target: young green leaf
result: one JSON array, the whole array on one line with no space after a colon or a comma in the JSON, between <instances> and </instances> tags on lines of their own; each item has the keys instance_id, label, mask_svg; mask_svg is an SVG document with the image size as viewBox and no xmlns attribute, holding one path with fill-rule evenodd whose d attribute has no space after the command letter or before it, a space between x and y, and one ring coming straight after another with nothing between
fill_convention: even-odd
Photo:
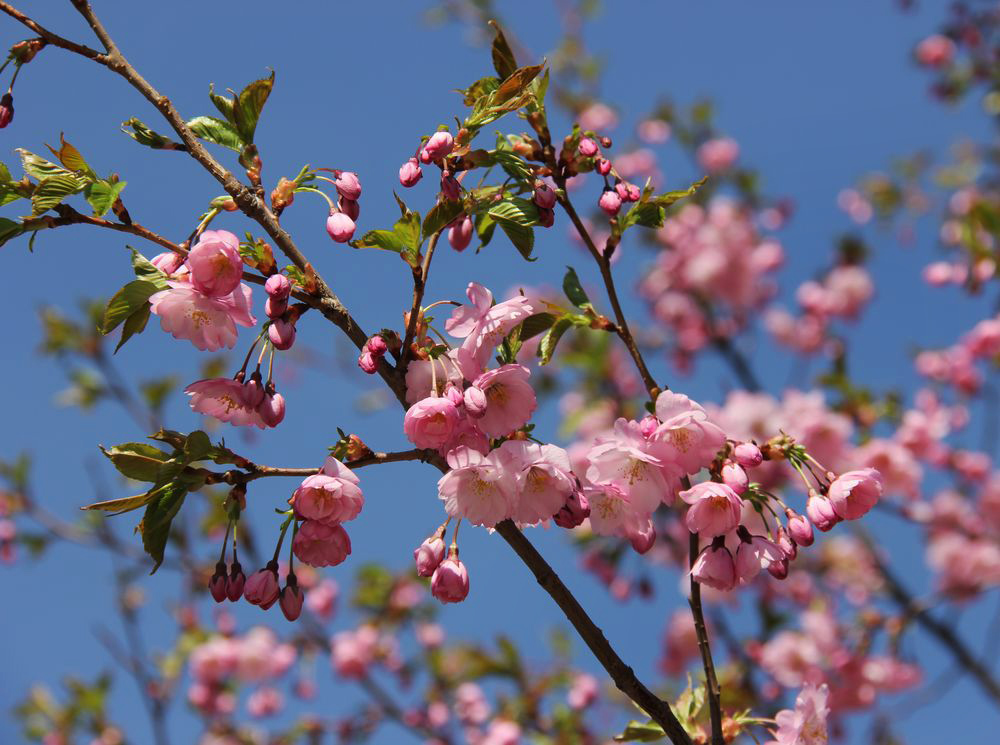
<instances>
[{"instance_id":1,"label":"young green leaf","mask_svg":"<svg viewBox=\"0 0 1000 745\"><path fill-rule=\"evenodd\" d=\"M116 353L131 337L144 331L150 317L151 312L149 304L147 303L127 317L123 325L120 339L114 351Z\"/></svg>"},{"instance_id":2,"label":"young green leaf","mask_svg":"<svg viewBox=\"0 0 1000 745\"><path fill-rule=\"evenodd\" d=\"M427 214L423 221L422 232L423 236L427 238L448 225L463 213L464 209L462 203L456 200L444 200L437 203Z\"/></svg>"},{"instance_id":3,"label":"young green leaf","mask_svg":"<svg viewBox=\"0 0 1000 745\"><path fill-rule=\"evenodd\" d=\"M272 90L275 76L273 70L268 78L254 81L247 85L239 95L232 110L232 120L243 139L246 143L253 143L256 127L262 110Z\"/></svg>"},{"instance_id":4,"label":"young green leaf","mask_svg":"<svg viewBox=\"0 0 1000 745\"><path fill-rule=\"evenodd\" d=\"M62 174L56 174L42 178L37 186L31 199L34 215L39 215L60 204L66 197L82 190L87 182L81 182L81 178L69 172Z\"/></svg>"},{"instance_id":5,"label":"young green leaf","mask_svg":"<svg viewBox=\"0 0 1000 745\"><path fill-rule=\"evenodd\" d=\"M186 123L194 134L201 139L233 150L237 152L241 152L245 144L237 130L227 122L213 117L205 116L197 116Z\"/></svg>"},{"instance_id":6,"label":"young green leaf","mask_svg":"<svg viewBox=\"0 0 1000 745\"><path fill-rule=\"evenodd\" d=\"M505 79L511 76L517 69L516 58L508 43L500 26L495 20L491 20L487 23L494 29L495 37L492 46L492 58L494 66L500 78Z\"/></svg>"},{"instance_id":7,"label":"young green leaf","mask_svg":"<svg viewBox=\"0 0 1000 745\"><path fill-rule=\"evenodd\" d=\"M631 721L626 726L623 732L612 739L617 742L651 742L661 740L666 738L666 734L660 725L652 721L645 722Z\"/></svg>"},{"instance_id":8,"label":"young green leaf","mask_svg":"<svg viewBox=\"0 0 1000 745\"><path fill-rule=\"evenodd\" d=\"M101 448L102 453L110 460L117 470L125 476L135 480L156 483L160 466L172 456L150 444L133 442L113 446L107 449Z\"/></svg>"},{"instance_id":9,"label":"young green leaf","mask_svg":"<svg viewBox=\"0 0 1000 745\"><path fill-rule=\"evenodd\" d=\"M126 185L125 181L112 182L107 180L99 180L88 184L84 191L84 196L92 208L96 217L103 217L112 207Z\"/></svg>"},{"instance_id":10,"label":"young green leaf","mask_svg":"<svg viewBox=\"0 0 1000 745\"><path fill-rule=\"evenodd\" d=\"M140 120L134 117L122 123L121 129L138 143L154 149L162 149L186 151L188 147L152 130Z\"/></svg>"},{"instance_id":11,"label":"young green leaf","mask_svg":"<svg viewBox=\"0 0 1000 745\"><path fill-rule=\"evenodd\" d=\"M563 282L563 289L566 296L575 306L584 310L593 310L593 306L584 290L574 269L568 266Z\"/></svg>"},{"instance_id":12,"label":"young green leaf","mask_svg":"<svg viewBox=\"0 0 1000 745\"><path fill-rule=\"evenodd\" d=\"M187 494L187 489L180 484L170 483L153 499L147 504L144 516L138 527L141 533L143 546L145 550L154 561L154 566L150 573L154 573L162 563L172 521L179 511Z\"/></svg>"},{"instance_id":13,"label":"young green leaf","mask_svg":"<svg viewBox=\"0 0 1000 745\"><path fill-rule=\"evenodd\" d=\"M148 305L148 298L161 289L155 283L143 280L135 280L128 283L111 298L106 309L100 327L101 334L108 334L135 312Z\"/></svg>"}]
</instances>

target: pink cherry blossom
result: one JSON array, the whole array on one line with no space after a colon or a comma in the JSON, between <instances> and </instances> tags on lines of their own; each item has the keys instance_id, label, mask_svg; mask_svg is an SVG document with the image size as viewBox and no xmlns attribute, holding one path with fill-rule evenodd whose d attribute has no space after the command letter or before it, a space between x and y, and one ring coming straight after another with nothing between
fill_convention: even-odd
<instances>
[{"instance_id":1,"label":"pink cherry blossom","mask_svg":"<svg viewBox=\"0 0 1000 745\"><path fill-rule=\"evenodd\" d=\"M785 557L781 548L773 542L761 536L748 534L742 537L736 552L735 561L737 584L745 585L752 581L762 569L768 569L772 563L781 562Z\"/></svg>"},{"instance_id":2,"label":"pink cherry blossom","mask_svg":"<svg viewBox=\"0 0 1000 745\"><path fill-rule=\"evenodd\" d=\"M248 285L240 284L230 294L220 297L211 297L202 293L188 284L170 281L170 288L153 294L149 299L151 312L159 316L162 329L170 333L177 339L188 339L201 351L213 351L223 348L232 348L237 340L237 325L251 327L256 324L256 319L252 314L250 308L252 293Z\"/></svg>"},{"instance_id":3,"label":"pink cherry blossom","mask_svg":"<svg viewBox=\"0 0 1000 745\"><path fill-rule=\"evenodd\" d=\"M356 228L355 222L344 212L333 210L330 214L326 222L326 229L329 235L335 242L342 243L346 243L352 238Z\"/></svg>"},{"instance_id":4,"label":"pink cherry blossom","mask_svg":"<svg viewBox=\"0 0 1000 745\"><path fill-rule=\"evenodd\" d=\"M465 446L460 446L447 455L447 460L452 469L438 481L439 498L443 501L446 512L453 517L466 518L471 524L491 527L512 516L517 497L517 483L514 474L510 473L496 451L484 455Z\"/></svg>"},{"instance_id":5,"label":"pink cherry blossom","mask_svg":"<svg viewBox=\"0 0 1000 745\"><path fill-rule=\"evenodd\" d=\"M452 150L454 146L454 138L448 131L439 131L432 134L422 149L422 154L426 155L429 161L438 160L448 155Z\"/></svg>"},{"instance_id":6,"label":"pink cherry blossom","mask_svg":"<svg viewBox=\"0 0 1000 745\"><path fill-rule=\"evenodd\" d=\"M346 200L357 201L361 195L362 189L360 181L356 173L348 171L341 171L335 178L337 193Z\"/></svg>"},{"instance_id":7,"label":"pink cherry blossom","mask_svg":"<svg viewBox=\"0 0 1000 745\"><path fill-rule=\"evenodd\" d=\"M434 571L431 582L431 590L434 597L443 603L455 603L463 601L467 597L469 590L469 577L467 569L458 557L458 551L453 547L449 552L449 554Z\"/></svg>"},{"instance_id":8,"label":"pink cherry blossom","mask_svg":"<svg viewBox=\"0 0 1000 745\"><path fill-rule=\"evenodd\" d=\"M299 527L292 544L295 556L303 563L313 567L335 566L343 562L351 552L351 544L349 536L341 525L332 525L312 520L306 520Z\"/></svg>"},{"instance_id":9,"label":"pink cherry blossom","mask_svg":"<svg viewBox=\"0 0 1000 745\"><path fill-rule=\"evenodd\" d=\"M414 558L418 576L425 577L430 577L443 560L446 552L446 546L441 534L434 534L423 541L414 551Z\"/></svg>"},{"instance_id":10,"label":"pink cherry blossom","mask_svg":"<svg viewBox=\"0 0 1000 745\"><path fill-rule=\"evenodd\" d=\"M416 157L412 157L399 168L399 180L402 186L409 188L415 185L422 178L423 172Z\"/></svg>"},{"instance_id":11,"label":"pink cherry blossom","mask_svg":"<svg viewBox=\"0 0 1000 745\"><path fill-rule=\"evenodd\" d=\"M575 675L567 695L567 702L571 708L579 711L588 708L597 700L599 692L599 682L594 676L584 673L580 673Z\"/></svg>"},{"instance_id":12,"label":"pink cherry blossom","mask_svg":"<svg viewBox=\"0 0 1000 745\"><path fill-rule=\"evenodd\" d=\"M252 426L257 418L256 408L252 403L246 385L232 378L215 378L197 381L185 387L185 392L191 397L190 404L192 410L238 426Z\"/></svg>"},{"instance_id":13,"label":"pink cherry blossom","mask_svg":"<svg viewBox=\"0 0 1000 745\"><path fill-rule=\"evenodd\" d=\"M882 494L883 487L880 473L870 467L862 470L849 471L841 475L831 484L828 496L833 509L840 518L852 520L860 518L870 510L878 501Z\"/></svg>"},{"instance_id":14,"label":"pink cherry blossom","mask_svg":"<svg viewBox=\"0 0 1000 745\"><path fill-rule=\"evenodd\" d=\"M478 428L485 434L491 437L501 437L519 428L528 422L537 405L535 393L529 382L530 371L522 365L508 364L482 374L473 381L473 386L482 391L486 399L486 408L477 421Z\"/></svg>"},{"instance_id":15,"label":"pink cherry blossom","mask_svg":"<svg viewBox=\"0 0 1000 745\"><path fill-rule=\"evenodd\" d=\"M630 509L643 518L648 517L661 502L671 504L676 493L676 472L668 459L669 453L660 441L646 439L642 434L641 424L620 417L615 423L613 433L605 438L600 438L587 454L589 465L586 471L587 480L595 484L614 484L627 496ZM596 506L591 499L592 512Z\"/></svg>"},{"instance_id":16,"label":"pink cherry blossom","mask_svg":"<svg viewBox=\"0 0 1000 745\"><path fill-rule=\"evenodd\" d=\"M466 294L470 301L470 305L460 305L445 323L446 332L457 338L464 338L458 357L463 370L470 380L483 370L494 349L512 329L535 311L532 303L522 295L493 305L493 294L486 288L474 282L469 284Z\"/></svg>"},{"instance_id":17,"label":"pink cherry blossom","mask_svg":"<svg viewBox=\"0 0 1000 745\"><path fill-rule=\"evenodd\" d=\"M805 686L796 698L795 710L782 710L774 717L778 728L775 734L775 739L767 745L826 745L828 741L827 720L830 710L828 704L829 691L826 685L817 686L810 683Z\"/></svg>"},{"instance_id":18,"label":"pink cherry blossom","mask_svg":"<svg viewBox=\"0 0 1000 745\"><path fill-rule=\"evenodd\" d=\"M266 610L272 606L278 599L279 589L276 564L272 562L266 567L257 571L247 578L244 593L246 600L252 604L257 605Z\"/></svg>"},{"instance_id":19,"label":"pink cherry blossom","mask_svg":"<svg viewBox=\"0 0 1000 745\"><path fill-rule=\"evenodd\" d=\"M562 509L577 487L568 456L565 450L554 445L543 445L521 440L508 440L496 452L505 466L515 474L517 485L517 499L511 518L521 525L531 525L551 518Z\"/></svg>"},{"instance_id":20,"label":"pink cherry blossom","mask_svg":"<svg viewBox=\"0 0 1000 745\"><path fill-rule=\"evenodd\" d=\"M463 376L457 360L458 353L454 350L435 359L421 360L412 360L408 366L405 380L406 384L406 400L408 404L412 405L429 396L437 395L442 396L449 384L461 387L463 380Z\"/></svg>"},{"instance_id":21,"label":"pink cherry blossom","mask_svg":"<svg viewBox=\"0 0 1000 745\"><path fill-rule=\"evenodd\" d=\"M407 409L404 419L404 432L407 438L418 447L436 449L442 447L450 441L456 429L459 419L458 409L450 399L444 396L430 396L415 403Z\"/></svg>"},{"instance_id":22,"label":"pink cherry blossom","mask_svg":"<svg viewBox=\"0 0 1000 745\"><path fill-rule=\"evenodd\" d=\"M299 516L307 520L313 520L331 524L341 523L352 520L359 514L364 504L364 497L358 485L359 481L357 477L349 468L333 457L328 457L320 472L305 479L295 491L289 501Z\"/></svg>"},{"instance_id":23,"label":"pink cherry blossom","mask_svg":"<svg viewBox=\"0 0 1000 745\"><path fill-rule=\"evenodd\" d=\"M707 537L721 536L736 528L739 523L742 510L742 500L728 485L714 482L701 482L688 489L679 493L680 499L691 505L686 516L686 525L691 532Z\"/></svg>"},{"instance_id":24,"label":"pink cherry blossom","mask_svg":"<svg viewBox=\"0 0 1000 745\"><path fill-rule=\"evenodd\" d=\"M374 661L379 641L379 633L373 626L364 625L353 631L343 631L334 635L331 641L331 663L337 674L344 678L351 679L357 679L366 675L369 668Z\"/></svg>"},{"instance_id":25,"label":"pink cherry blossom","mask_svg":"<svg viewBox=\"0 0 1000 745\"><path fill-rule=\"evenodd\" d=\"M719 590L726 591L732 590L736 584L736 569L732 554L723 544L718 546L714 544L700 553L691 569L691 576L700 583Z\"/></svg>"},{"instance_id":26,"label":"pink cherry blossom","mask_svg":"<svg viewBox=\"0 0 1000 745\"><path fill-rule=\"evenodd\" d=\"M699 146L696 155L699 165L711 174L727 170L732 167L739 156L739 145L733 140L729 138L717 138L705 142Z\"/></svg>"},{"instance_id":27,"label":"pink cherry blossom","mask_svg":"<svg viewBox=\"0 0 1000 745\"><path fill-rule=\"evenodd\" d=\"M669 448L671 461L677 463L685 473L695 473L712 461L725 442L725 435L722 430L710 420L704 408L684 395L666 391L658 396L656 402L656 415L661 423L650 439L664 443Z\"/></svg>"},{"instance_id":28,"label":"pink cherry blossom","mask_svg":"<svg viewBox=\"0 0 1000 745\"><path fill-rule=\"evenodd\" d=\"M206 230L199 237L197 242L191 249L187 257L191 286L208 297L223 297L229 295L239 286L242 275L243 263L239 251L239 240L234 234L223 230L216 231Z\"/></svg>"},{"instance_id":29,"label":"pink cherry blossom","mask_svg":"<svg viewBox=\"0 0 1000 745\"><path fill-rule=\"evenodd\" d=\"M955 44L950 38L940 34L934 34L923 39L916 47L915 54L918 62L922 65L929 67L943 67L949 64L955 55Z\"/></svg>"}]
</instances>

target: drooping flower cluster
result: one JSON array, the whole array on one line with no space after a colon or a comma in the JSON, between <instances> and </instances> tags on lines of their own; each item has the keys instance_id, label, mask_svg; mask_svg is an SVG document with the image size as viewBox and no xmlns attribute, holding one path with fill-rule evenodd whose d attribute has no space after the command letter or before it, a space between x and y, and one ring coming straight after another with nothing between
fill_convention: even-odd
<instances>
[{"instance_id":1,"label":"drooping flower cluster","mask_svg":"<svg viewBox=\"0 0 1000 745\"><path fill-rule=\"evenodd\" d=\"M302 521L298 527L292 545L296 557L305 564L316 567L334 566L344 561L351 551L350 539L342 524L357 517L364 504L364 497L358 485L360 479L346 466L332 456L327 458L323 466L317 474L307 477L295 491L289 501L297 517Z\"/></svg>"}]
</instances>

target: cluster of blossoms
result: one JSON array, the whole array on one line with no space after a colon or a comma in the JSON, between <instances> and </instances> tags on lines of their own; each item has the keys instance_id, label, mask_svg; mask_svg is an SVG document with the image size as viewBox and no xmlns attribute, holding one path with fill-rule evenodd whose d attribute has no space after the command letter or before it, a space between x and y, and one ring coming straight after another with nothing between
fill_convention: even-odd
<instances>
[{"instance_id":1,"label":"cluster of blossoms","mask_svg":"<svg viewBox=\"0 0 1000 745\"><path fill-rule=\"evenodd\" d=\"M939 239L945 248L959 254L949 261L940 260L928 264L923 270L923 278L931 286L957 285L966 287L975 292L997 272L994 254L996 247L996 237L982 221L982 214L996 211L1000 205L1000 196L993 190L985 191L975 186L966 186L955 191L948 200L947 213L939 232Z\"/></svg>"},{"instance_id":2,"label":"cluster of blossoms","mask_svg":"<svg viewBox=\"0 0 1000 745\"><path fill-rule=\"evenodd\" d=\"M859 264L841 264L831 269L820 281L810 279L799 286L795 296L803 312L797 318L781 308L771 308L764 318L769 331L781 343L802 353L813 353L822 350L828 338L829 323L836 318L855 319L874 294L874 285L866 269Z\"/></svg>"},{"instance_id":3,"label":"cluster of blossoms","mask_svg":"<svg viewBox=\"0 0 1000 745\"><path fill-rule=\"evenodd\" d=\"M607 215L613 218L618 214L624 203L636 202L642 197L639 187L622 179L610 160L602 154L601 146L607 148L611 146L611 140L607 137L585 136L580 138L578 146L578 154L584 159L580 165L584 168L592 167L604 179L604 187L597 206ZM614 178L613 184L609 179L609 175Z\"/></svg>"},{"instance_id":4,"label":"cluster of blossoms","mask_svg":"<svg viewBox=\"0 0 1000 745\"><path fill-rule=\"evenodd\" d=\"M773 239L761 237L754 225L752 211L728 199L715 198L705 207L689 203L668 219L656 233L657 241L664 247L640 283L639 292L649 303L654 317L673 332L675 362L686 368L693 354L719 338L729 338L745 327L750 314L758 309L774 295L776 288L769 275L782 265L784 256L781 245Z\"/></svg>"}]
</instances>

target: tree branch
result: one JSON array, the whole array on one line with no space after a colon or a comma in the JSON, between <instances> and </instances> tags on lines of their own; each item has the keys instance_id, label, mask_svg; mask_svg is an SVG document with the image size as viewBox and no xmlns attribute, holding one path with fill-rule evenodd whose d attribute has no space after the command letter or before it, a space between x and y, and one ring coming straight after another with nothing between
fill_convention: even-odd
<instances>
[{"instance_id":1,"label":"tree branch","mask_svg":"<svg viewBox=\"0 0 1000 745\"><path fill-rule=\"evenodd\" d=\"M430 265L437 243L441 234L441 229L432 235L429 241L427 252L421 267L413 267L413 300L407 324L401 351L401 356L398 365L398 374L400 378L404 378L411 355L410 347L413 341L421 314L421 307L429 272Z\"/></svg>"}]
</instances>

